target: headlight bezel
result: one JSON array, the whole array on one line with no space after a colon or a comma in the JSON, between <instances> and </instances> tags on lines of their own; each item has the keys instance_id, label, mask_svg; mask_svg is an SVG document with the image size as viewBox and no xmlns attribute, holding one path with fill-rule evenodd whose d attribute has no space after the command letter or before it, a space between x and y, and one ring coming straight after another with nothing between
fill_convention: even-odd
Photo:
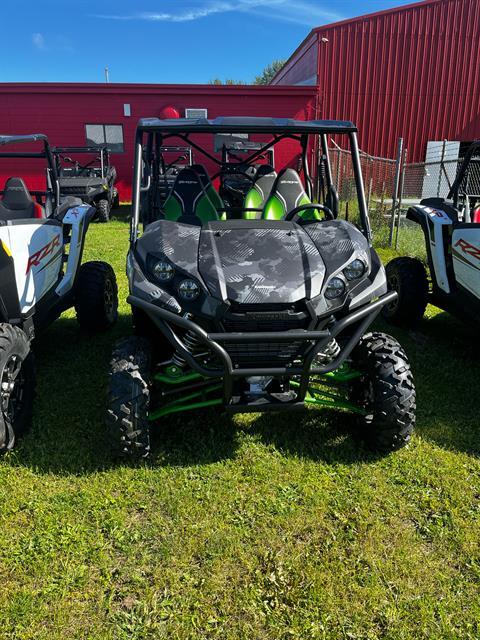
<instances>
[{"instance_id":1,"label":"headlight bezel","mask_svg":"<svg viewBox=\"0 0 480 640\"><path fill-rule=\"evenodd\" d=\"M167 283L172 281L175 275L175 267L167 260L160 258L153 261L152 259L150 269L153 275L161 284ZM157 269L159 265L163 265L166 274L168 271L168 275L165 277L158 273Z\"/></svg>"},{"instance_id":2,"label":"headlight bezel","mask_svg":"<svg viewBox=\"0 0 480 640\"><path fill-rule=\"evenodd\" d=\"M143 260L144 268L144 272L149 281L172 296L183 306L193 305L197 310L199 304L201 305L206 293L205 287L197 275L193 275L172 262L164 253L158 252L147 253L147 257ZM191 280L198 288L198 294L193 298L187 298L180 294L179 287L181 283L186 280ZM173 271L173 275L167 280L160 280L155 273L154 268L160 261L169 264Z\"/></svg>"},{"instance_id":3,"label":"headlight bezel","mask_svg":"<svg viewBox=\"0 0 480 640\"><path fill-rule=\"evenodd\" d=\"M201 288L199 284L194 277L187 277L181 279L176 288L176 291L181 298L185 302L193 302L198 299L201 293ZM195 296L191 297L182 293L182 285L186 285L188 283L194 286L186 290L191 293L195 292Z\"/></svg>"},{"instance_id":4,"label":"headlight bezel","mask_svg":"<svg viewBox=\"0 0 480 640\"><path fill-rule=\"evenodd\" d=\"M364 260L358 257L353 259L350 263L346 265L343 270L343 274L348 282L354 282L359 280L364 277L367 272L367 266ZM359 268L352 275L352 271L356 268L352 265L355 265L355 262Z\"/></svg>"},{"instance_id":5,"label":"headlight bezel","mask_svg":"<svg viewBox=\"0 0 480 640\"><path fill-rule=\"evenodd\" d=\"M347 287L346 283L344 279L338 275L336 275L329 279L325 288L324 295L327 300L331 302L338 300L343 297L346 293ZM335 283L339 283L340 285L335 295L329 294L329 288Z\"/></svg>"}]
</instances>

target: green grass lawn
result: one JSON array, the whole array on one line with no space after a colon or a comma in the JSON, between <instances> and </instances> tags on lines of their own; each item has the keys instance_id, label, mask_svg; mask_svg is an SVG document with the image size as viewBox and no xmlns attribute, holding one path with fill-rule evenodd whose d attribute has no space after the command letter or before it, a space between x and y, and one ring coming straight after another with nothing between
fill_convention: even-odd
<instances>
[{"instance_id":1,"label":"green grass lawn","mask_svg":"<svg viewBox=\"0 0 480 640\"><path fill-rule=\"evenodd\" d=\"M103 420L107 366L112 342L131 330L124 265L129 225L119 220L91 227L85 259L105 259L114 265L120 284L121 318L113 333L93 338L81 334L72 313L66 314L37 340L38 387L33 428L14 451L0 459L0 639L44 640L85 639L349 639L478 639L480 635L480 508L479 413L480 365L478 336L447 315L429 308L429 316L415 333L395 332L411 358L418 390L418 430L409 448L381 459L362 449L349 435L350 415L339 412L226 417L219 411L170 417L158 426L151 461L139 467L120 465L112 459Z\"/></svg>"}]
</instances>

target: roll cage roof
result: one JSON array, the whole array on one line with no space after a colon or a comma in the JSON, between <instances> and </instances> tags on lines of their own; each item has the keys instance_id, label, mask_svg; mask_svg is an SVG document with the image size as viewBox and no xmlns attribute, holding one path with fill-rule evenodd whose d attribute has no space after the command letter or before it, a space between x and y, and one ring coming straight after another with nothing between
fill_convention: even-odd
<instances>
[{"instance_id":1,"label":"roll cage roof","mask_svg":"<svg viewBox=\"0 0 480 640\"><path fill-rule=\"evenodd\" d=\"M0 151L0 157L9 158L45 158L53 163L52 158L52 151L49 145L48 138L45 134L27 134L23 135L0 135L0 148L10 144L38 142L43 142L43 152L16 152Z\"/></svg>"},{"instance_id":2,"label":"roll cage roof","mask_svg":"<svg viewBox=\"0 0 480 640\"><path fill-rule=\"evenodd\" d=\"M108 147L105 145L98 145L100 146L90 147L87 146L83 147L74 147L76 146L68 147L55 147L51 150L54 154L65 153L69 152L72 153L94 153L96 154L102 151L108 151Z\"/></svg>"},{"instance_id":3,"label":"roll cage roof","mask_svg":"<svg viewBox=\"0 0 480 640\"><path fill-rule=\"evenodd\" d=\"M0 144L1 146L12 143L32 142L43 141L48 144L48 137L44 134L27 134L23 135L0 135Z\"/></svg>"},{"instance_id":4,"label":"roll cage roof","mask_svg":"<svg viewBox=\"0 0 480 640\"><path fill-rule=\"evenodd\" d=\"M328 136L339 135L348 135L350 143L352 164L356 187L361 228L367 240L371 243L371 229L364 188L357 135L357 128L351 121L321 120L299 120L284 118L228 116L211 119L194 119L184 118L172 119L144 118L139 120L136 132L134 170L132 194L131 245L137 241L140 218L140 203L141 193L149 191L152 184L150 166L156 150L159 151L170 138L178 138L194 148L220 167L220 171L213 176L212 180L220 175L225 164L191 139L189 135L200 134L271 134L271 140L258 150L253 152L244 162L253 162L265 151L285 138L299 141L302 151L301 155L307 193L312 198L313 192L307 157L308 140L310 136L318 136L320 151L317 170L320 178L324 176L327 187L334 190L328 150Z\"/></svg>"},{"instance_id":5,"label":"roll cage roof","mask_svg":"<svg viewBox=\"0 0 480 640\"><path fill-rule=\"evenodd\" d=\"M53 191L57 206L60 201L60 194L57 171L53 156L52 150L49 144L48 137L44 134L26 134L22 135L0 135L0 149L5 146L10 144L25 143L43 143L43 150L35 152L11 152L0 150L0 159L29 158L33 158L46 159L49 178L47 178L47 190ZM34 195L42 192L31 192ZM51 186L49 185L50 180Z\"/></svg>"},{"instance_id":6,"label":"roll cage roof","mask_svg":"<svg viewBox=\"0 0 480 640\"><path fill-rule=\"evenodd\" d=\"M305 121L283 118L253 117L218 117L214 119L189 119L185 118L173 119L143 118L139 121L137 131L147 132L157 132L166 134L178 132L184 133L222 133L281 134L326 134L331 135L340 134L357 133L357 128L352 122L346 121L315 120Z\"/></svg>"}]
</instances>

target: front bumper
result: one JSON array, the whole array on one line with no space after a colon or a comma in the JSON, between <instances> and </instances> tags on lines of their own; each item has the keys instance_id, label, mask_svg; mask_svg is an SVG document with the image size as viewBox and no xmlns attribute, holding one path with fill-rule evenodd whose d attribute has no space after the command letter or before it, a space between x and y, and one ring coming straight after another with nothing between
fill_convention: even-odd
<instances>
[{"instance_id":1,"label":"front bumper","mask_svg":"<svg viewBox=\"0 0 480 640\"><path fill-rule=\"evenodd\" d=\"M132 295L126 300L133 306L143 310L151 319L171 344L194 370L206 378L223 378L223 394L225 406L235 411L260 411L299 407L303 407L308 388L310 376L324 375L339 368L349 356L361 337L380 312L384 306L394 301L398 295L394 292L387 292L374 301L354 311L324 330L304 330L265 332L233 332L209 333L197 324L186 318ZM301 365L269 367L262 366L243 368L233 364L231 356L223 345L227 343L268 343L289 342L294 340L308 342ZM234 379L252 377L250 376L295 377L299 379L298 389L291 401L266 402L238 405L234 400L233 391ZM195 359L173 327L194 333L197 337L217 358L222 367L215 369L206 368ZM337 356L326 365L311 367L315 357L335 338L352 327L354 328Z\"/></svg>"}]
</instances>

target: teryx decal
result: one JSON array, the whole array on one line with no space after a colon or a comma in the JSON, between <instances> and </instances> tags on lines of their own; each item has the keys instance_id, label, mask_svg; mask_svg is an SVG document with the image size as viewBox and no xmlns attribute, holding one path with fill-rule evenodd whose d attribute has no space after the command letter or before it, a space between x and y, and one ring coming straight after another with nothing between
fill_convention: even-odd
<instances>
[{"instance_id":1,"label":"teryx decal","mask_svg":"<svg viewBox=\"0 0 480 640\"><path fill-rule=\"evenodd\" d=\"M475 258L480 261L480 248L476 247L463 239L460 239L456 242L455 247L459 247L462 252Z\"/></svg>"},{"instance_id":2,"label":"teryx decal","mask_svg":"<svg viewBox=\"0 0 480 640\"><path fill-rule=\"evenodd\" d=\"M53 238L50 242L38 251L30 256L27 265L26 274L28 274L32 268L32 267L37 266L48 256L51 255L55 248L60 246L60 235Z\"/></svg>"}]
</instances>

